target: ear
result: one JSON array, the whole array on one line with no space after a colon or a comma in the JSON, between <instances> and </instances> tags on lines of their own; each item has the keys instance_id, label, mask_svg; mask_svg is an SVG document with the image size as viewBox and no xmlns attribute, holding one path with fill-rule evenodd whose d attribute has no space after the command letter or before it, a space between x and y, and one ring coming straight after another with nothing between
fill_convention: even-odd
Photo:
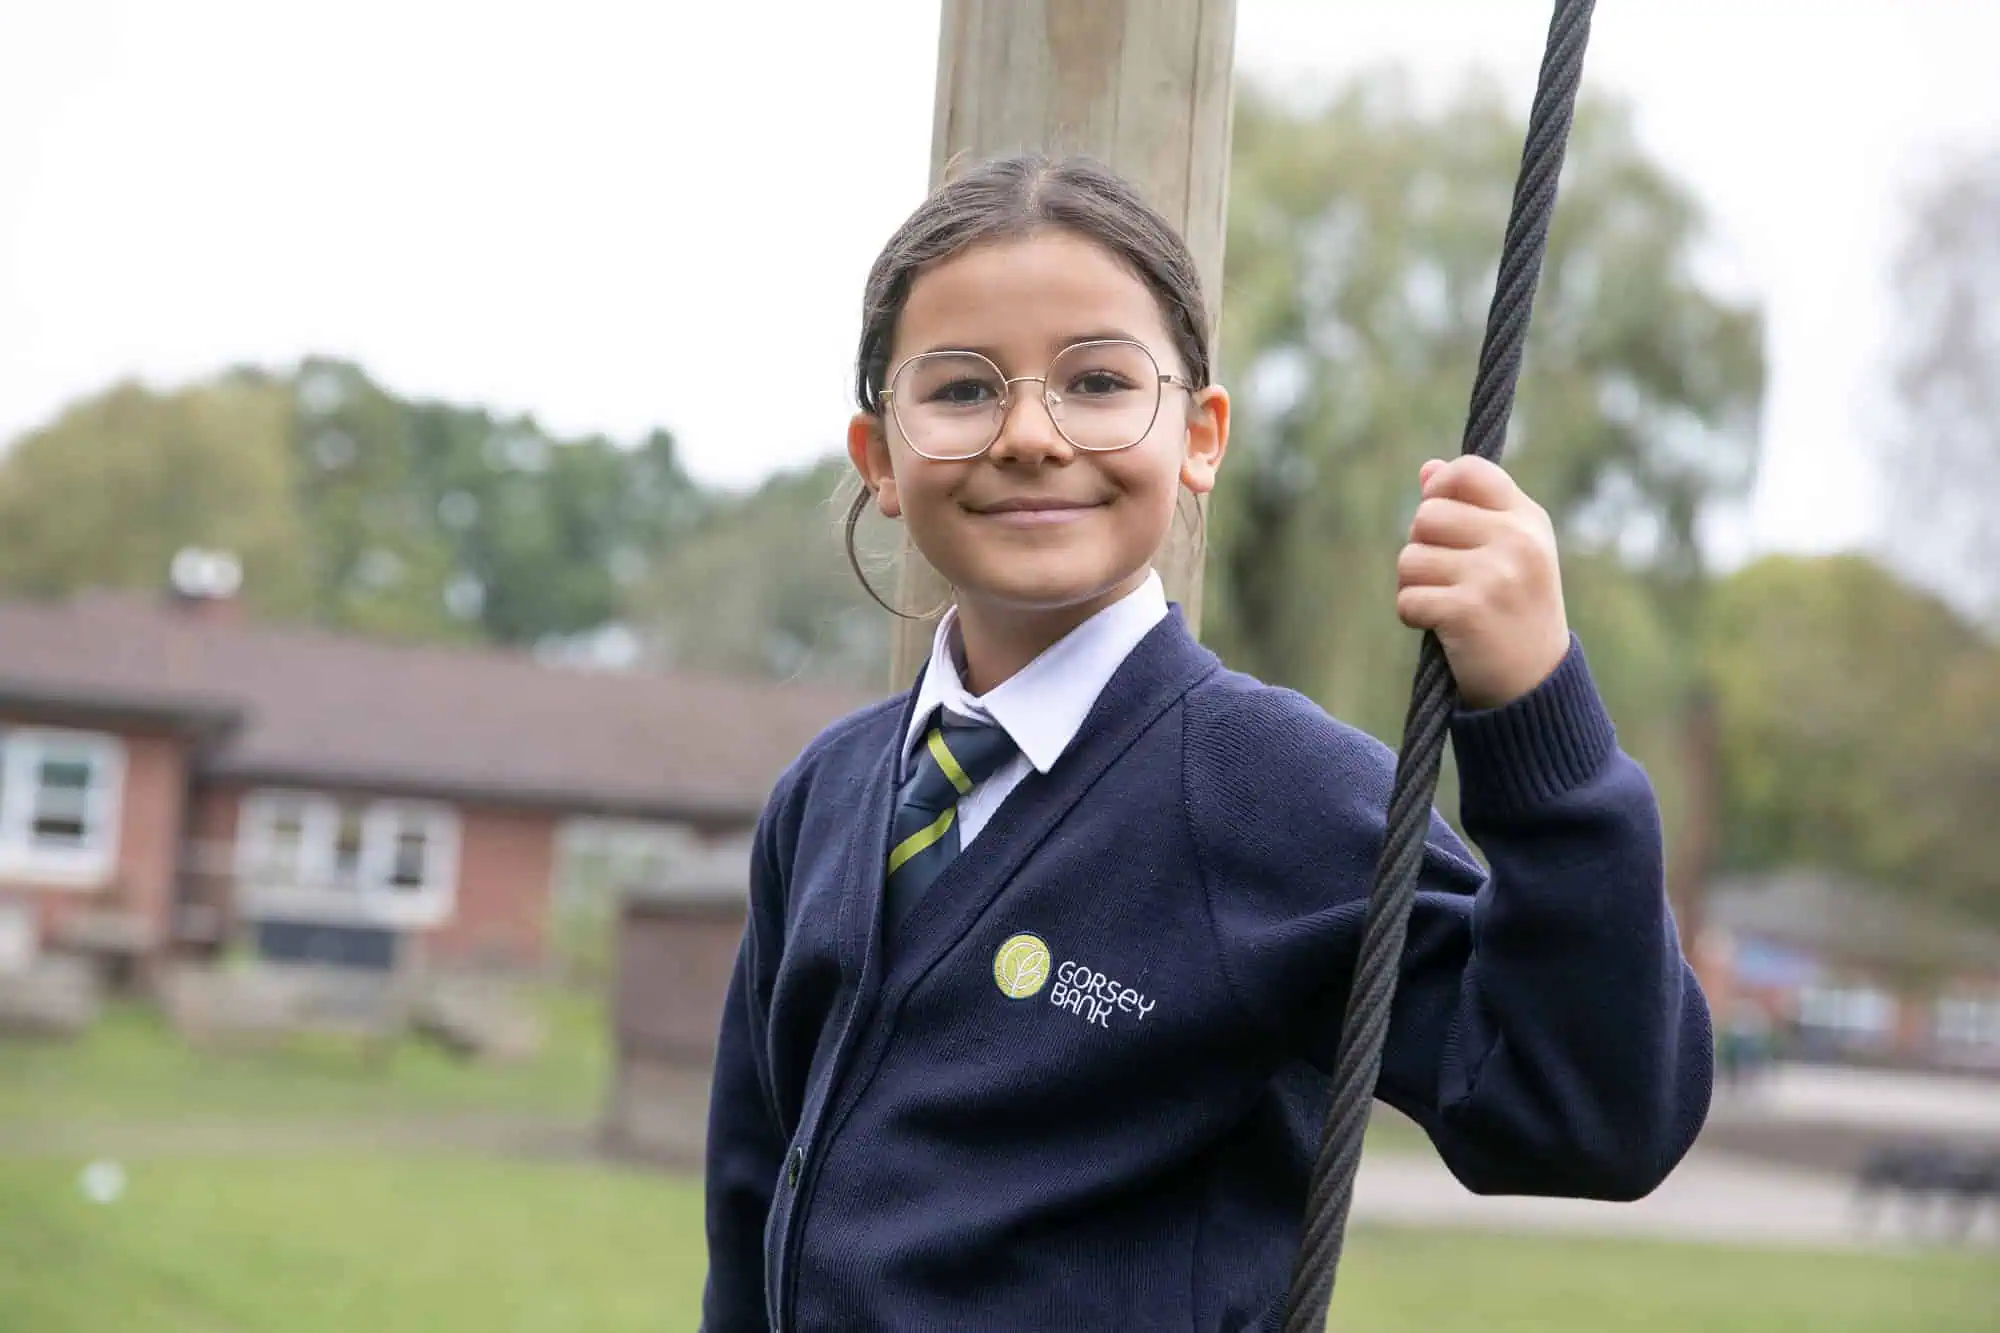
<instances>
[{"instance_id":1,"label":"ear","mask_svg":"<svg viewBox=\"0 0 2000 1333\"><path fill-rule=\"evenodd\" d=\"M900 517L900 503L888 445L879 415L858 411L850 420L847 436L847 447L850 460L870 492L883 516L893 518Z\"/></svg>"},{"instance_id":2,"label":"ear","mask_svg":"<svg viewBox=\"0 0 2000 1333\"><path fill-rule=\"evenodd\" d=\"M1192 394L1185 453L1180 470L1181 484L1196 495L1211 492L1227 446L1230 415L1230 401L1226 390L1216 384Z\"/></svg>"}]
</instances>

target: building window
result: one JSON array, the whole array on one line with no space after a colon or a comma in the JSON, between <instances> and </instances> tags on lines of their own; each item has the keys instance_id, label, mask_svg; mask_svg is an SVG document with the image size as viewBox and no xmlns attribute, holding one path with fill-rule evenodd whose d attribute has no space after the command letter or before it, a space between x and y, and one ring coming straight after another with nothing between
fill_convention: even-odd
<instances>
[{"instance_id":1,"label":"building window","mask_svg":"<svg viewBox=\"0 0 2000 1333\"><path fill-rule=\"evenodd\" d=\"M330 884L340 888L358 888L365 877L364 860L366 825L363 810L358 802L342 801L335 806L333 828Z\"/></svg>"},{"instance_id":2,"label":"building window","mask_svg":"<svg viewBox=\"0 0 2000 1333\"><path fill-rule=\"evenodd\" d=\"M237 844L238 874L251 912L365 919L412 925L435 924L448 916L455 893L458 823L454 810L441 805L384 799L345 798L307 792L259 791L244 798Z\"/></svg>"},{"instance_id":3,"label":"building window","mask_svg":"<svg viewBox=\"0 0 2000 1333\"><path fill-rule=\"evenodd\" d=\"M1945 996L1937 1001L1935 1012L1935 1034L1940 1045L1967 1048L2000 1048L2000 995L1983 997L1967 996Z\"/></svg>"},{"instance_id":4,"label":"building window","mask_svg":"<svg viewBox=\"0 0 2000 1333\"><path fill-rule=\"evenodd\" d=\"M1893 997L1879 989L1863 986L1820 986L1803 988L1799 995L1799 1020L1804 1027L1822 1029L1854 1037L1874 1038L1885 1037L1892 1033L1896 1019L1896 1005Z\"/></svg>"},{"instance_id":5,"label":"building window","mask_svg":"<svg viewBox=\"0 0 2000 1333\"><path fill-rule=\"evenodd\" d=\"M34 728L0 729L0 867L13 873L60 882L101 883L110 876L115 859L120 794L123 776L123 747L116 738L105 734Z\"/></svg>"},{"instance_id":6,"label":"building window","mask_svg":"<svg viewBox=\"0 0 2000 1333\"><path fill-rule=\"evenodd\" d=\"M245 801L238 846L245 852L239 859L239 871L249 876L277 883L308 883L314 872L308 860L309 827L312 817L310 798L271 793Z\"/></svg>"}]
</instances>

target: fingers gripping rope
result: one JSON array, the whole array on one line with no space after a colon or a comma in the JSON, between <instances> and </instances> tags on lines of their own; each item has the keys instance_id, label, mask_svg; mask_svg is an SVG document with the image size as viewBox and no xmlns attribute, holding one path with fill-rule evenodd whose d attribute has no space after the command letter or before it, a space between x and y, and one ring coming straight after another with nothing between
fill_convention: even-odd
<instances>
[{"instance_id":1,"label":"fingers gripping rope","mask_svg":"<svg viewBox=\"0 0 2000 1333\"><path fill-rule=\"evenodd\" d=\"M1438 639L1427 631L1423 639L1387 816L1387 834L1369 901L1365 929L1338 1050L1332 1100L1310 1186L1305 1227L1286 1308L1284 1333L1318 1333L1323 1329L1339 1262L1361 1149L1378 1079L1394 992L1456 689ZM1502 451L1580 79L1594 0L1556 0L1472 394L1462 451L1496 461Z\"/></svg>"}]
</instances>

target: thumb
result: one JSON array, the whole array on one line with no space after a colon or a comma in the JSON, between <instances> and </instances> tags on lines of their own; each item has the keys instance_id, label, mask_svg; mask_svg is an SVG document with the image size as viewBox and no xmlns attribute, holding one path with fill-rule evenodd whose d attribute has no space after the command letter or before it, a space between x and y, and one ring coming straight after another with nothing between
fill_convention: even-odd
<instances>
[{"instance_id":1,"label":"thumb","mask_svg":"<svg viewBox=\"0 0 2000 1333\"><path fill-rule=\"evenodd\" d=\"M1419 476L1420 489L1427 489L1433 477L1446 466L1444 460L1432 459L1427 461L1421 466Z\"/></svg>"}]
</instances>

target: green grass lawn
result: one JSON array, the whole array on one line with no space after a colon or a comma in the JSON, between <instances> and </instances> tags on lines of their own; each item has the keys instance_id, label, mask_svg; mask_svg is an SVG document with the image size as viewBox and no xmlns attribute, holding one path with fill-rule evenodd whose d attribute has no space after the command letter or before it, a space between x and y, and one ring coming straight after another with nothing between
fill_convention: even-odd
<instances>
[{"instance_id":1,"label":"green grass lawn","mask_svg":"<svg viewBox=\"0 0 2000 1333\"><path fill-rule=\"evenodd\" d=\"M109 1205L86 1201L78 1186L79 1163L0 1161L0 1329L11 1333L399 1333L598 1333L692 1327L703 1273L699 1187L685 1180L571 1164L431 1158L327 1157L283 1162L168 1160L132 1165L125 1194ZM1626 1242L1368 1230L1356 1232L1344 1262L1333 1327L1365 1333L1669 1333L1764 1333L1801 1328L1821 1333L1990 1333L2000 1302L2000 1269L1989 1254L1825 1255Z\"/></svg>"},{"instance_id":2,"label":"green grass lawn","mask_svg":"<svg viewBox=\"0 0 2000 1333\"><path fill-rule=\"evenodd\" d=\"M0 1333L527 1333L692 1328L704 1268L698 1184L594 1164L336 1146L318 1127L395 1116L478 1112L585 1119L601 1105L609 1063L600 1008L585 998L547 997L551 1041L540 1059L517 1066L467 1065L414 1042L377 1071L341 1042L302 1042L280 1051L214 1055L185 1049L144 1009L120 1007L77 1043L0 1045ZM2000 1304L2000 1263L1986 1253L1812 1254L1562 1238L1361 1229L1350 1240L1332 1326L1357 1333L1777 1333L1993 1333ZM160 1146L138 1130L185 1122L284 1130L277 1152ZM87 1200L66 1142L131 1153L125 1193L107 1205ZM1371 1151L1428 1150L1415 1126L1383 1108L1371 1122Z\"/></svg>"},{"instance_id":3,"label":"green grass lawn","mask_svg":"<svg viewBox=\"0 0 2000 1333\"><path fill-rule=\"evenodd\" d=\"M553 991L533 997L547 1025L548 1041L538 1058L512 1065L464 1063L423 1042L407 1041L378 1069L368 1066L357 1043L340 1038L299 1038L278 1049L200 1052L179 1041L153 1010L133 1003L114 1004L91 1030L74 1042L0 1042L0 1134L7 1125L112 1120L164 1120L363 1116L455 1111L582 1115L601 1105L609 1067L608 1042L601 1005L590 996Z\"/></svg>"}]
</instances>

